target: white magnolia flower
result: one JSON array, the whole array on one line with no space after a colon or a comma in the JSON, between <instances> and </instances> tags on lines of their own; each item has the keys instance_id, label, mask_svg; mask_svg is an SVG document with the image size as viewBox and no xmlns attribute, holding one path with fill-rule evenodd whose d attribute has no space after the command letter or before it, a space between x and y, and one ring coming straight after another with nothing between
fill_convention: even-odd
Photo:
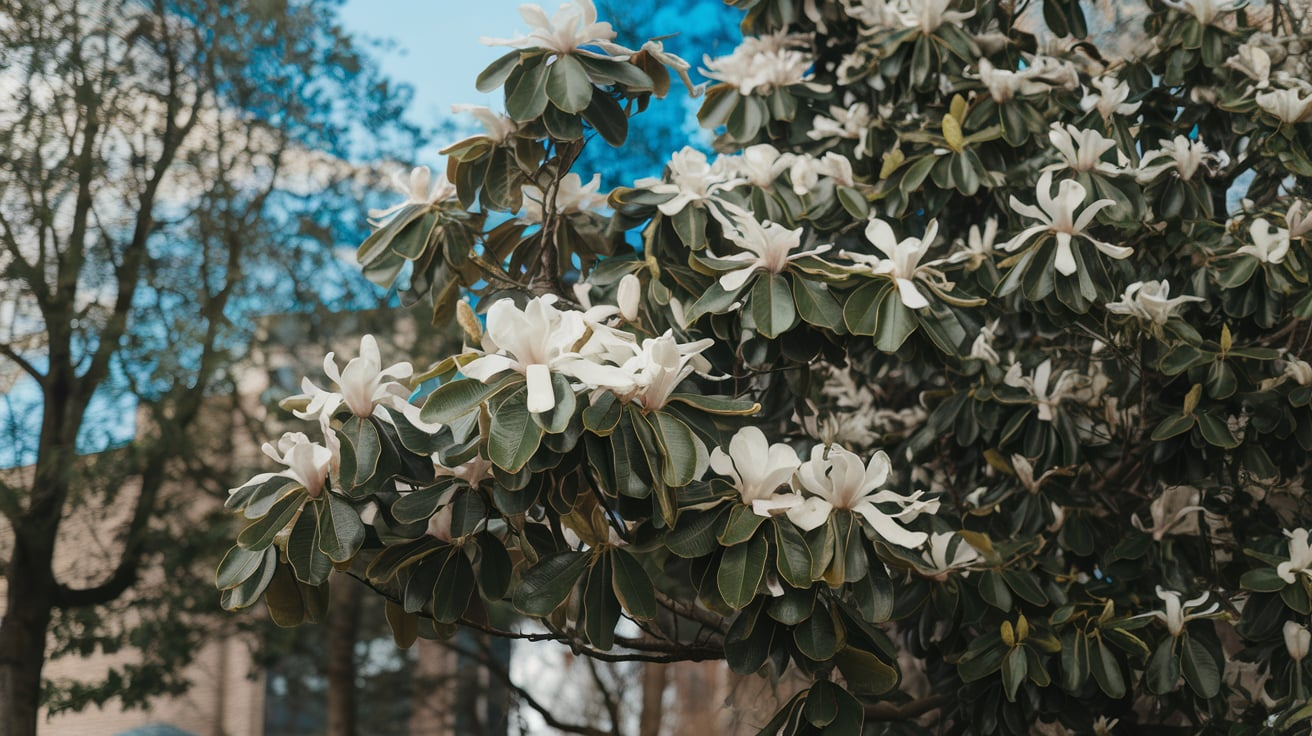
<instances>
[{"instance_id":1,"label":"white magnolia flower","mask_svg":"<svg viewBox=\"0 0 1312 736\"><path fill-rule=\"evenodd\" d=\"M926 548L921 555L922 562L919 566L922 571L940 580L945 580L950 572L960 570L964 576L969 574L964 570L981 559L979 552L972 546L953 532L937 532L929 535ZM953 550L953 540L957 542ZM952 554L949 558L949 550Z\"/></svg>"},{"instance_id":2,"label":"white magnolia flower","mask_svg":"<svg viewBox=\"0 0 1312 736\"><path fill-rule=\"evenodd\" d=\"M878 490L887 480L891 468L886 452L878 451L865 466L858 456L840 447L816 445L812 450L810 459L799 467L795 481L799 486L798 490L811 494L804 502L788 511L789 519L807 532L826 522L833 510L849 510L861 516L885 542L913 549L928 540L927 533L910 531L903 526L923 513L936 513L940 503L936 500L922 501L923 490L906 497L891 490ZM891 514L882 510L876 504L894 504L899 509Z\"/></svg>"},{"instance_id":3,"label":"white magnolia flower","mask_svg":"<svg viewBox=\"0 0 1312 736\"><path fill-rule=\"evenodd\" d=\"M700 354L715 342L708 338L689 343L677 343L671 330L660 336L643 340L640 346L632 347L633 355L622 362L618 369L623 378L621 382L611 384L605 376L594 376L594 386L609 388L622 400L635 401L648 410L656 410L664 407L679 384L694 372L705 375L710 372L711 364Z\"/></svg>"},{"instance_id":4,"label":"white magnolia flower","mask_svg":"<svg viewBox=\"0 0 1312 736\"><path fill-rule=\"evenodd\" d=\"M1303 122L1312 117L1312 88L1302 87L1269 91L1255 96L1258 106L1287 124L1293 124Z\"/></svg>"},{"instance_id":5,"label":"white magnolia flower","mask_svg":"<svg viewBox=\"0 0 1312 736\"><path fill-rule=\"evenodd\" d=\"M645 42L641 49L662 64L675 70L691 97L699 97L702 93L705 85L694 85L689 75L691 64L682 58L670 52L665 51L662 41L653 39Z\"/></svg>"},{"instance_id":6,"label":"white magnolia flower","mask_svg":"<svg viewBox=\"0 0 1312 736\"><path fill-rule=\"evenodd\" d=\"M570 173L561 178L554 195L554 212L559 215L566 215L592 211L606 202L606 195L599 193L601 182L601 174L595 174L587 184L583 184L580 176L576 173ZM520 218L531 224L539 224L543 222L545 206L552 204L544 201L544 194L537 186L525 184L522 188L523 194L523 212Z\"/></svg>"},{"instance_id":7,"label":"white magnolia flower","mask_svg":"<svg viewBox=\"0 0 1312 736\"><path fill-rule=\"evenodd\" d=\"M1030 376L1023 375L1020 363L1013 363L1004 376L1004 383L1012 387L1023 388L1030 393L1038 408L1038 418L1042 421L1054 421L1056 408L1065 399L1083 399L1087 393L1088 377L1074 370L1063 370L1055 382L1052 382L1052 371L1051 360L1047 359L1038 365Z\"/></svg>"},{"instance_id":8,"label":"white magnolia flower","mask_svg":"<svg viewBox=\"0 0 1312 736\"><path fill-rule=\"evenodd\" d=\"M1230 0L1226 2L1219 2L1215 0L1181 0L1177 3L1173 0L1163 0L1168 7L1193 16L1199 24L1205 26L1213 24L1222 14L1233 12L1247 5L1247 0Z\"/></svg>"},{"instance_id":9,"label":"white magnolia flower","mask_svg":"<svg viewBox=\"0 0 1312 736\"><path fill-rule=\"evenodd\" d=\"M301 386L304 393L284 399L284 403L296 405L307 401L305 409L293 409L293 414L301 419L320 420L327 432L328 422L344 404L354 416L388 418L382 410L384 407L401 413L412 425L426 432L436 432L441 426L420 420L420 408L408 402L412 390L401 381L413 375L412 364L402 361L387 367L382 367L380 354L375 338L367 333L361 340L359 356L350 360L339 371L333 351L326 354L323 364L324 373L334 382L337 391L326 391L304 377Z\"/></svg>"},{"instance_id":10,"label":"white magnolia flower","mask_svg":"<svg viewBox=\"0 0 1312 736\"><path fill-rule=\"evenodd\" d=\"M758 222L750 212L738 210L733 213L735 226L724 231L730 241L745 251L719 257L719 260L737 262L744 265L720 276L719 283L727 291L733 291L741 287L758 271L781 273L790 262L803 257L824 253L833 246L827 244L817 246L808 250L801 250L801 236L804 228L789 229L773 222Z\"/></svg>"},{"instance_id":11,"label":"white magnolia flower","mask_svg":"<svg viewBox=\"0 0 1312 736\"><path fill-rule=\"evenodd\" d=\"M1020 454L1012 454L1011 459L1012 468L1018 481L1027 492L1033 494L1038 494L1044 482L1051 477L1062 475L1070 475L1069 471L1061 468L1050 468L1035 478L1033 463L1026 457Z\"/></svg>"},{"instance_id":12,"label":"white magnolia flower","mask_svg":"<svg viewBox=\"0 0 1312 736\"><path fill-rule=\"evenodd\" d=\"M1307 657L1312 640L1312 634L1306 626L1293 621L1285 621L1283 628L1283 636L1289 655L1295 662L1300 663Z\"/></svg>"},{"instance_id":13,"label":"white magnolia flower","mask_svg":"<svg viewBox=\"0 0 1312 736\"><path fill-rule=\"evenodd\" d=\"M1104 153L1116 149L1116 142L1093 129L1081 129L1073 125L1054 123L1049 133L1050 142L1062 157L1065 163L1065 167L1077 172L1089 172L1093 171L1112 176L1119 175L1123 171L1120 166L1103 160ZM1053 164L1051 168L1064 168L1059 164Z\"/></svg>"},{"instance_id":14,"label":"white magnolia flower","mask_svg":"<svg viewBox=\"0 0 1312 736\"><path fill-rule=\"evenodd\" d=\"M435 475L439 477L453 477L464 481L471 486L477 486L481 481L493 478L493 463L480 455L476 454L469 460L453 467L445 465L440 461L438 455L434 454L431 459L434 467Z\"/></svg>"},{"instance_id":15,"label":"white magnolia flower","mask_svg":"<svg viewBox=\"0 0 1312 736\"><path fill-rule=\"evenodd\" d=\"M1161 141L1159 149L1147 152L1141 160L1136 177L1142 183L1150 182L1166 171L1176 170L1181 180L1189 181L1203 164L1214 165L1222 163L1228 158L1223 154L1212 153L1201 140L1191 140L1181 134L1170 141Z\"/></svg>"},{"instance_id":16,"label":"white magnolia flower","mask_svg":"<svg viewBox=\"0 0 1312 736\"><path fill-rule=\"evenodd\" d=\"M716 58L705 56L702 76L733 86L741 95L768 94L776 89L804 83L814 89L827 91L828 87L811 83L814 59L800 48L809 46L809 35L780 32L770 35L746 38L730 55Z\"/></svg>"},{"instance_id":17,"label":"white magnolia flower","mask_svg":"<svg viewBox=\"0 0 1312 736\"><path fill-rule=\"evenodd\" d=\"M901 28L908 24L904 10L896 0L842 0L845 13L851 18L871 30L879 30Z\"/></svg>"},{"instance_id":18,"label":"white magnolia flower","mask_svg":"<svg viewBox=\"0 0 1312 736\"><path fill-rule=\"evenodd\" d=\"M1312 210L1301 200L1296 200L1290 205L1285 218L1286 224L1290 238L1298 238L1312 231Z\"/></svg>"},{"instance_id":19,"label":"white magnolia flower","mask_svg":"<svg viewBox=\"0 0 1312 736\"><path fill-rule=\"evenodd\" d=\"M1114 259L1123 259L1134 253L1130 247L1116 246L1096 239L1084 232L1099 211L1115 204L1114 200L1102 199L1091 203L1077 217L1076 212L1084 203L1087 192L1083 185L1074 180L1064 180L1059 183L1056 198L1051 193L1052 171L1045 171L1040 177L1036 189L1038 207L1023 203L1013 195L1009 200L1013 211L1040 222L1022 231L1001 247L1012 252L1032 238L1045 232L1054 232L1057 242L1055 267L1061 274L1069 276L1076 272L1077 265L1072 248L1072 239L1077 236L1086 239L1100 251Z\"/></svg>"},{"instance_id":20,"label":"white magnolia flower","mask_svg":"<svg viewBox=\"0 0 1312 736\"><path fill-rule=\"evenodd\" d=\"M979 360L990 365L997 365L1000 358L992 343L996 337L999 321L995 320L981 327L980 332L973 342L968 358Z\"/></svg>"},{"instance_id":21,"label":"white magnolia flower","mask_svg":"<svg viewBox=\"0 0 1312 736\"><path fill-rule=\"evenodd\" d=\"M885 257L842 251L841 255L861 264L868 273L891 277L896 283L902 303L910 309L921 309L928 306L929 302L914 283L915 278L939 280L936 285L943 286L941 276L933 267L944 261L938 260L921 265L920 261L936 238L938 229L937 220L930 221L922 238L909 237L898 241L889 224L877 218L871 218L865 230L866 237Z\"/></svg>"},{"instance_id":22,"label":"white magnolia flower","mask_svg":"<svg viewBox=\"0 0 1312 736\"><path fill-rule=\"evenodd\" d=\"M539 48L548 50L560 55L578 53L597 58L626 58L634 52L612 42L617 35L609 22L597 22L597 13L592 0L574 0L561 5L549 18L541 6L534 4L524 4L519 7L520 15L532 30L527 36L521 35L508 39L481 37L480 43L490 46L503 46L521 49ZM600 54L583 49L589 46L597 47L608 53Z\"/></svg>"},{"instance_id":23,"label":"white magnolia flower","mask_svg":"<svg viewBox=\"0 0 1312 736\"><path fill-rule=\"evenodd\" d=\"M838 185L853 186L853 173L849 159L834 152L830 152L819 158L804 154L796 154L791 157L788 171L794 193L801 198L816 190L822 176L831 178Z\"/></svg>"},{"instance_id":24,"label":"white magnolia flower","mask_svg":"<svg viewBox=\"0 0 1312 736\"><path fill-rule=\"evenodd\" d=\"M644 188L654 193L674 195L671 199L658 205L659 212L667 216L674 216L691 203L713 200L719 192L728 190L744 182L744 179L725 177L726 166L717 161L715 166L709 163L704 153L690 147L685 147L672 155L667 167L670 181L665 182L658 178L650 177L637 180L634 187Z\"/></svg>"},{"instance_id":25,"label":"white magnolia flower","mask_svg":"<svg viewBox=\"0 0 1312 736\"><path fill-rule=\"evenodd\" d=\"M1119 719L1110 719L1105 715L1101 715L1093 722L1093 736L1112 736L1112 732L1117 724L1119 723Z\"/></svg>"},{"instance_id":26,"label":"white magnolia flower","mask_svg":"<svg viewBox=\"0 0 1312 736\"><path fill-rule=\"evenodd\" d=\"M1205 509L1200 505L1200 491L1196 488L1188 486L1172 486L1164 489L1162 495L1155 499L1150 505L1151 526L1145 527L1137 515L1131 517L1132 524L1140 531L1151 534L1154 540L1160 541L1167 535L1193 535L1199 532L1199 513Z\"/></svg>"},{"instance_id":27,"label":"white magnolia flower","mask_svg":"<svg viewBox=\"0 0 1312 736\"><path fill-rule=\"evenodd\" d=\"M996 68L988 59L982 58L978 62L978 74L980 81L984 84L993 100L998 103L1004 103L1019 95L1024 96L1047 93L1051 86L1040 78L1041 70L1031 66L1019 71Z\"/></svg>"},{"instance_id":28,"label":"white magnolia flower","mask_svg":"<svg viewBox=\"0 0 1312 736\"><path fill-rule=\"evenodd\" d=\"M335 459L334 453L328 448L313 442L304 434L299 432L283 433L276 445L266 442L261 446L264 454L287 468L281 471L259 474L240 487L229 490L230 494L241 488L262 483L274 477L285 477L296 481L315 499L322 494Z\"/></svg>"},{"instance_id":29,"label":"white magnolia flower","mask_svg":"<svg viewBox=\"0 0 1312 736\"><path fill-rule=\"evenodd\" d=\"M818 116L812 121L812 128L807 134L809 139L816 140L835 138L856 140L855 157L859 160L871 152L868 146L869 133L874 123L867 104L863 102L857 102L848 107L840 106L830 106L829 111L830 117Z\"/></svg>"},{"instance_id":30,"label":"white magnolia flower","mask_svg":"<svg viewBox=\"0 0 1312 736\"><path fill-rule=\"evenodd\" d=\"M1225 62L1225 66L1236 70L1257 82L1256 89L1266 89L1270 85L1271 61L1269 54L1259 46L1251 43L1247 43L1239 46L1235 55L1231 57Z\"/></svg>"},{"instance_id":31,"label":"white magnolia flower","mask_svg":"<svg viewBox=\"0 0 1312 736\"><path fill-rule=\"evenodd\" d=\"M1312 579L1312 547L1309 543L1309 529L1300 528L1292 531L1284 529L1284 534L1289 540L1288 545L1290 560L1279 564L1276 569L1277 573L1282 580L1288 584L1296 583L1296 575L1300 573Z\"/></svg>"},{"instance_id":32,"label":"white magnolia flower","mask_svg":"<svg viewBox=\"0 0 1312 736\"><path fill-rule=\"evenodd\" d=\"M1183 634L1185 626L1188 621L1210 617L1218 611L1220 607L1218 603L1214 602L1207 608L1203 610L1196 610L1206 602L1208 594L1204 593L1198 597L1182 602L1182 593L1166 590L1157 585L1156 592L1158 597L1164 601L1165 606L1163 611L1151 611L1149 615L1164 623L1173 637L1177 638Z\"/></svg>"},{"instance_id":33,"label":"white magnolia flower","mask_svg":"<svg viewBox=\"0 0 1312 736\"><path fill-rule=\"evenodd\" d=\"M743 503L751 506L756 514L764 516L802 504L802 498L794 493L776 493L780 488L787 485L801 463L795 451L785 443L770 443L758 427L748 426L737 431L730 441L727 453L719 447L712 449L710 456L710 467L716 473L730 478L733 486L739 493Z\"/></svg>"},{"instance_id":34,"label":"white magnolia flower","mask_svg":"<svg viewBox=\"0 0 1312 736\"><path fill-rule=\"evenodd\" d=\"M468 104L459 103L451 105L452 112L459 114L469 114L479 121L486 131L486 137L496 144L501 143L518 131L518 123L505 115L497 113L488 107Z\"/></svg>"},{"instance_id":35,"label":"white magnolia flower","mask_svg":"<svg viewBox=\"0 0 1312 736\"><path fill-rule=\"evenodd\" d=\"M1082 109L1086 111L1096 109L1104 120L1110 119L1113 114L1130 115L1138 111L1142 102L1127 103L1130 93L1130 89L1127 83L1112 76L1103 76L1092 79L1092 84L1098 92L1086 93L1080 104Z\"/></svg>"},{"instance_id":36,"label":"white magnolia flower","mask_svg":"<svg viewBox=\"0 0 1312 736\"><path fill-rule=\"evenodd\" d=\"M1181 296L1169 299L1170 286L1168 281L1164 279L1160 281L1136 282L1127 286L1120 300L1105 305L1110 313L1132 316L1141 321L1159 327L1165 325L1181 305L1190 302L1204 302L1204 298L1193 296Z\"/></svg>"},{"instance_id":37,"label":"white magnolia flower","mask_svg":"<svg viewBox=\"0 0 1312 736\"><path fill-rule=\"evenodd\" d=\"M1292 380L1301 386L1305 386L1312 385L1312 364L1302 360L1291 354L1286 356L1280 380L1276 378L1276 383L1281 382L1285 379Z\"/></svg>"},{"instance_id":38,"label":"white magnolia flower","mask_svg":"<svg viewBox=\"0 0 1312 736\"><path fill-rule=\"evenodd\" d=\"M1238 248L1234 253L1250 255L1261 262L1275 265L1283 262L1288 253L1290 245L1289 231L1285 229L1273 228L1265 218L1258 218L1251 225L1249 231L1253 243L1244 245Z\"/></svg>"},{"instance_id":39,"label":"white magnolia flower","mask_svg":"<svg viewBox=\"0 0 1312 736\"><path fill-rule=\"evenodd\" d=\"M782 153L771 144L763 143L750 146L743 150L741 155L721 158L735 175L753 186L763 189L771 189L781 174L791 166L794 156L790 153Z\"/></svg>"},{"instance_id":40,"label":"white magnolia flower","mask_svg":"<svg viewBox=\"0 0 1312 736\"><path fill-rule=\"evenodd\" d=\"M956 250L947 257L947 263L966 263L966 269L970 271L976 270L991 259L994 251L997 246L996 239L998 228L998 222L996 218L991 217L985 222L982 231L978 224L972 224L969 229L966 240L956 242Z\"/></svg>"},{"instance_id":41,"label":"white magnolia flower","mask_svg":"<svg viewBox=\"0 0 1312 736\"><path fill-rule=\"evenodd\" d=\"M556 403L551 377L552 372L562 373L594 386L601 382L622 385L627 377L619 368L589 361L577 352L578 345L591 326L583 313L572 310L562 311L554 308L555 296L534 297L521 311L510 298L499 300L488 310L486 329L481 337L484 354L461 366L461 372L467 377L486 382L509 369L525 375L527 383L527 409L537 413L551 411Z\"/></svg>"},{"instance_id":42,"label":"white magnolia flower","mask_svg":"<svg viewBox=\"0 0 1312 736\"><path fill-rule=\"evenodd\" d=\"M953 4L953 0L905 0L904 23L909 27L918 27L924 35L931 34L945 23L959 24L963 21L974 16L976 11L972 9L968 12L947 10Z\"/></svg>"},{"instance_id":43,"label":"white magnolia flower","mask_svg":"<svg viewBox=\"0 0 1312 736\"><path fill-rule=\"evenodd\" d=\"M368 212L370 223L376 227L383 227L401 210L412 205L432 205L456 198L457 192L455 185L450 182L442 172L434 182L430 169L426 166L420 166L411 170L407 178L398 172L393 175L393 188L408 197L405 201L385 209L372 209Z\"/></svg>"}]
</instances>

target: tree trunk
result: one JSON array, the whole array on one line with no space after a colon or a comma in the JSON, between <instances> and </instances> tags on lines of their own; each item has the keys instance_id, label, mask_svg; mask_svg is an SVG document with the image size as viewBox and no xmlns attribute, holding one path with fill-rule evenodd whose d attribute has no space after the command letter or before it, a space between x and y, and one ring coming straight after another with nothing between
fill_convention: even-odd
<instances>
[{"instance_id":1,"label":"tree trunk","mask_svg":"<svg viewBox=\"0 0 1312 736\"><path fill-rule=\"evenodd\" d=\"M41 677L45 659L45 647L54 601L54 588L50 570L51 550L33 550L27 535L16 533L15 546L7 574L7 609L0 625L0 733L10 736L35 736L40 704Z\"/></svg>"},{"instance_id":2,"label":"tree trunk","mask_svg":"<svg viewBox=\"0 0 1312 736\"><path fill-rule=\"evenodd\" d=\"M331 587L331 604L325 629L328 688L327 697L327 736L356 736L356 672L355 649L360 621L360 586L356 581L345 576L336 576Z\"/></svg>"},{"instance_id":3,"label":"tree trunk","mask_svg":"<svg viewBox=\"0 0 1312 736\"><path fill-rule=\"evenodd\" d=\"M639 731L639 736L660 736L663 719L663 698L667 683L667 663L648 662L643 667L642 692L642 704Z\"/></svg>"}]
</instances>

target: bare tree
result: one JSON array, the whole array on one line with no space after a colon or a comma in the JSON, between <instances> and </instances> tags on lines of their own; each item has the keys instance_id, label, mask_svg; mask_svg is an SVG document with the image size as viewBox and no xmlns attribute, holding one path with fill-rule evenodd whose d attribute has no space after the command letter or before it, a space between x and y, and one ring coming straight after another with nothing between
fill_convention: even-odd
<instances>
[{"instance_id":1,"label":"bare tree","mask_svg":"<svg viewBox=\"0 0 1312 736\"><path fill-rule=\"evenodd\" d=\"M114 602L137 585L146 566L180 543L168 519L160 518L162 488L182 471L193 480L204 463L195 436L207 397L224 392L232 379L225 371L246 341L253 312L289 309L320 286L336 262L314 237L358 216L362 179L348 161L351 141L406 143L415 132L395 122L406 96L389 87L334 20L334 3L303 0L228 3L215 0L0 0L0 304L0 367L25 374L7 396L31 421L10 414L5 440L10 460L29 467L0 476L0 511L14 541L0 565L8 590L0 632L0 732L17 736L35 733L49 633L62 616ZM52 566L62 525L74 506L91 506L116 525L110 557L67 579ZM139 418L135 439L101 463L81 458L91 434L112 432L124 413L93 417L98 399L125 396Z\"/></svg>"}]
</instances>

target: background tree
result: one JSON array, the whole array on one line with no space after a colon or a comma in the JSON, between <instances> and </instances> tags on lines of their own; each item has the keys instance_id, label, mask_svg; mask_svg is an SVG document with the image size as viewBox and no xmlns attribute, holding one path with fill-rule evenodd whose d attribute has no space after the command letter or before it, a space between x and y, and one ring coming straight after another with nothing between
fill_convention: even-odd
<instances>
[{"instance_id":1,"label":"background tree","mask_svg":"<svg viewBox=\"0 0 1312 736\"><path fill-rule=\"evenodd\" d=\"M0 3L0 292L4 297L0 358L27 374L8 393L7 462L27 466L3 476L0 505L14 542L3 563L8 603L0 627L0 732L31 735L36 727L48 632L61 634L56 653L146 640L187 619L153 605L138 605L149 634L120 627L106 609L132 589L155 562L184 577L205 537L194 532L191 501L161 497L171 478L221 493L231 469L215 463L214 429L200 420L212 397L233 391L228 369L247 343L256 313L289 310L310 302L349 304L376 300L352 283L324 243L359 226L355 214L366 189L354 162L366 155L413 150L415 131L400 121L407 94L388 85L335 20L335 2L223 3L204 0L18 2ZM61 580L51 567L61 526L74 508L100 509L107 520L120 523L107 556ZM146 692L179 688L178 666L193 648L185 638L181 646L153 648L145 666L117 672L108 686L64 693L81 702L119 696L132 705ZM123 446L93 458L80 453L103 447L106 434Z\"/></svg>"}]
</instances>

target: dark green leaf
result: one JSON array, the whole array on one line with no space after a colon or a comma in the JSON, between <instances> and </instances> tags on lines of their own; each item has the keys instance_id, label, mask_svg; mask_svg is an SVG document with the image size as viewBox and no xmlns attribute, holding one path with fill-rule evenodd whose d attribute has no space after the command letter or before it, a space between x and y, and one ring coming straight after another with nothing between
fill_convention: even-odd
<instances>
[{"instance_id":1,"label":"dark green leaf","mask_svg":"<svg viewBox=\"0 0 1312 736\"><path fill-rule=\"evenodd\" d=\"M547 616L567 598L588 565L589 556L583 552L566 551L547 556L526 572L514 593L514 608L527 615L542 617Z\"/></svg>"},{"instance_id":2,"label":"dark green leaf","mask_svg":"<svg viewBox=\"0 0 1312 736\"><path fill-rule=\"evenodd\" d=\"M763 537L757 536L747 543L728 548L723 555L717 575L717 584L719 592L729 606L736 609L742 609L755 598L757 591L763 580L767 555L767 544Z\"/></svg>"}]
</instances>

